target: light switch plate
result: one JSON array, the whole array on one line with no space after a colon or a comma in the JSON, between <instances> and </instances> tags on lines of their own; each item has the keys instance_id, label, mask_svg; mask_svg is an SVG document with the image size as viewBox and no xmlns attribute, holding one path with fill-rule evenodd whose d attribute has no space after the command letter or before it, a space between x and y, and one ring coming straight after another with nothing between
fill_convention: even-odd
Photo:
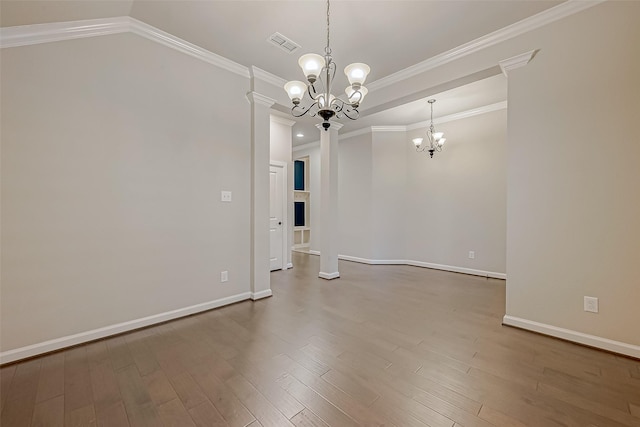
<instances>
[{"instance_id":1,"label":"light switch plate","mask_svg":"<svg viewBox=\"0 0 640 427\"><path fill-rule=\"evenodd\" d=\"M598 298L594 297L584 296L584 311L589 312L598 313Z\"/></svg>"}]
</instances>

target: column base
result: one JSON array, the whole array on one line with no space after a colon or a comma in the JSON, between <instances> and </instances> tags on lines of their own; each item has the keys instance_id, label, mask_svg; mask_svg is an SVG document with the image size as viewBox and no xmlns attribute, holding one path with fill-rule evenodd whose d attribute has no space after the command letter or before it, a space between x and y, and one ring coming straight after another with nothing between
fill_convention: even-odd
<instances>
[{"instance_id":1,"label":"column base","mask_svg":"<svg viewBox=\"0 0 640 427\"><path fill-rule=\"evenodd\" d=\"M328 273L324 272L319 272L319 277L324 279L329 280L335 279L340 277L340 276L339 272Z\"/></svg>"}]
</instances>

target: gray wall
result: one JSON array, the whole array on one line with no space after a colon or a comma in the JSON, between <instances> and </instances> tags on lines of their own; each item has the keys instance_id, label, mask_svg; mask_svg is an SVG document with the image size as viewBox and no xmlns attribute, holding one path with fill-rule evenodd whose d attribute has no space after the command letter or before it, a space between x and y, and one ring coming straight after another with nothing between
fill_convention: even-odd
<instances>
[{"instance_id":1,"label":"gray wall","mask_svg":"<svg viewBox=\"0 0 640 427\"><path fill-rule=\"evenodd\" d=\"M508 250L507 315L640 346L639 318L637 304L640 299L640 134L638 130L640 113L640 2L607 2L526 35L537 42L540 52L528 66L512 71L509 76L508 159ZM583 312L584 295L599 297L600 312L595 314Z\"/></svg>"},{"instance_id":2,"label":"gray wall","mask_svg":"<svg viewBox=\"0 0 640 427\"><path fill-rule=\"evenodd\" d=\"M4 351L223 298L249 291L250 195L250 113L245 97L249 80L129 33L6 49L1 50L2 118L2 256L1 347ZM233 203L220 204L220 190L233 190ZM229 270L229 283L220 284L220 270Z\"/></svg>"}]
</instances>

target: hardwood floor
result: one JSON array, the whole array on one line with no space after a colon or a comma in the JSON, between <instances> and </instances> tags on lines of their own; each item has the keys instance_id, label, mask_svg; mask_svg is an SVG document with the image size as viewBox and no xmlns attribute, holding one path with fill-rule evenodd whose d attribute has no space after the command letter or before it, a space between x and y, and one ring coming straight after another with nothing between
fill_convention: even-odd
<instances>
[{"instance_id":1,"label":"hardwood floor","mask_svg":"<svg viewBox=\"0 0 640 427\"><path fill-rule=\"evenodd\" d=\"M293 270L272 273L273 297L255 302L245 302L0 368L1 427L36 426L130 426L147 425L184 426L318 427L381 426L640 426L640 362L500 325L505 305L505 286L503 281L406 266L371 266L341 261L341 280L327 281L317 278L318 257L295 253Z\"/></svg>"}]
</instances>

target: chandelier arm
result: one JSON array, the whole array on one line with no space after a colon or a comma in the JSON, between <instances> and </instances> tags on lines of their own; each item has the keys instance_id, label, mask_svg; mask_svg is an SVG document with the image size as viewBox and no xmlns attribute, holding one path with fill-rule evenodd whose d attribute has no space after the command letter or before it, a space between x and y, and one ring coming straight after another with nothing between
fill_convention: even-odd
<instances>
[{"instance_id":1,"label":"chandelier arm","mask_svg":"<svg viewBox=\"0 0 640 427\"><path fill-rule=\"evenodd\" d=\"M317 101L307 107L303 107L299 105L294 105L294 107L292 107L291 112L294 117L301 117L307 114L311 111L313 107L317 105ZM317 114L315 112L310 114L311 117L313 117Z\"/></svg>"},{"instance_id":2,"label":"chandelier arm","mask_svg":"<svg viewBox=\"0 0 640 427\"><path fill-rule=\"evenodd\" d=\"M359 113L358 109L353 107L349 104L345 103L344 107L341 111L346 117L352 120L354 120L358 119L359 115Z\"/></svg>"}]
</instances>

